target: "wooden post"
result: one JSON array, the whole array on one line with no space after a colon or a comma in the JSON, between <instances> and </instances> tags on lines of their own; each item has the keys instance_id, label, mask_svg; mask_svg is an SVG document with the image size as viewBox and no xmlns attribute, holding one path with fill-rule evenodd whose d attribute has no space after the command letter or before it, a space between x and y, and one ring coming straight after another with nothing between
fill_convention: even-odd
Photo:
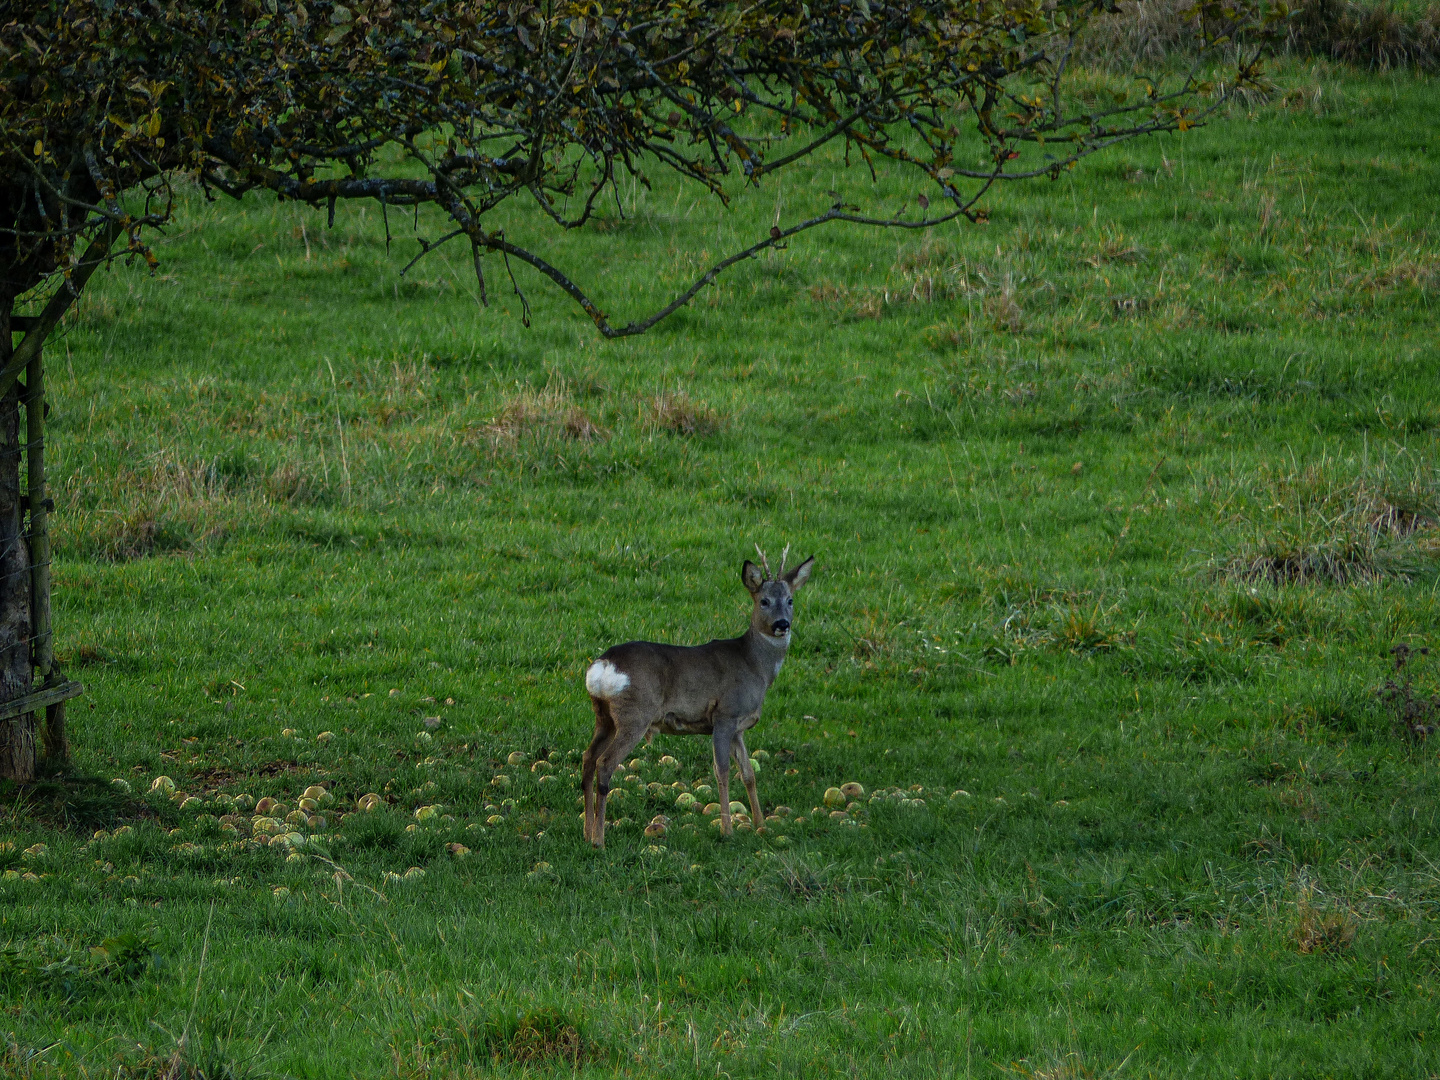
<instances>
[{"instance_id":1,"label":"wooden post","mask_svg":"<svg viewBox=\"0 0 1440 1080\"><path fill-rule=\"evenodd\" d=\"M11 333L43 332L41 319L13 315L0 296L0 375L11 380L0 399L0 641L8 642L0 650L0 778L25 783L35 778L36 746L42 715L44 719L43 743L47 758L60 764L70 756L65 727L65 701L84 692L82 685L66 680L54 657L51 610L51 551L47 517L54 504L47 498L44 465L45 395L43 361L38 348L25 364L26 386L16 383ZM27 491L20 493L19 456L25 455ZM24 404L25 439L19 439L19 405Z\"/></svg>"},{"instance_id":2,"label":"wooden post","mask_svg":"<svg viewBox=\"0 0 1440 1080\"><path fill-rule=\"evenodd\" d=\"M44 688L62 680L54 662L51 610L51 547L48 532L48 513L51 503L47 496L44 461L45 388L42 354L38 352L27 366L25 402L26 406L27 492L31 570L32 655L36 688ZM43 741L46 757L56 762L68 761L69 749L65 731L65 704L63 700L46 707Z\"/></svg>"},{"instance_id":3,"label":"wooden post","mask_svg":"<svg viewBox=\"0 0 1440 1080\"><path fill-rule=\"evenodd\" d=\"M21 481L20 460L23 450L19 417L19 388L11 384L0 396L0 702L8 703L26 698L33 688L30 608L31 578L24 524L24 500ZM22 783L34 778L36 759L36 719L31 708L21 715L20 710L0 721L0 777ZM7 296L0 295L0 356L6 359L6 368L13 366L12 332L26 332L12 320Z\"/></svg>"}]
</instances>

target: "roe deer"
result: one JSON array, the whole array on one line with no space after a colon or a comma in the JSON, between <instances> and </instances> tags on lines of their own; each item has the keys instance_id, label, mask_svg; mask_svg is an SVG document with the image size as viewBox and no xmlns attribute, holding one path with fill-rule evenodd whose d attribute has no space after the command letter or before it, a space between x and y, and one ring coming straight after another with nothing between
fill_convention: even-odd
<instances>
[{"instance_id":1,"label":"roe deer","mask_svg":"<svg viewBox=\"0 0 1440 1080\"><path fill-rule=\"evenodd\" d=\"M653 732L711 735L723 833L732 833L729 799L730 760L733 755L748 793L754 827L761 828L764 820L743 733L757 723L766 693L781 669L790 640L794 593L807 582L813 566L813 555L787 573L783 554L779 574L771 578L767 559L757 546L765 571L746 559L740 578L754 600L749 628L739 637L688 647L637 641L612 647L588 668L585 681L596 715L595 735L583 759L584 835L597 849L604 846L606 803L614 770L631 750Z\"/></svg>"}]
</instances>

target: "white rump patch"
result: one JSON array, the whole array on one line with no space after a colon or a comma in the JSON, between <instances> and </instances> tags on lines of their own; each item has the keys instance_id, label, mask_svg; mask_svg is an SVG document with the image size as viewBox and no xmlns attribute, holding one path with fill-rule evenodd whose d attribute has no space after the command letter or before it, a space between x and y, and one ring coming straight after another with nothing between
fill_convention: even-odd
<instances>
[{"instance_id":1,"label":"white rump patch","mask_svg":"<svg viewBox=\"0 0 1440 1080\"><path fill-rule=\"evenodd\" d=\"M628 688L631 681L629 676L617 668L609 660L601 659L592 664L586 673L585 684L588 692L594 697L607 700L618 695Z\"/></svg>"}]
</instances>

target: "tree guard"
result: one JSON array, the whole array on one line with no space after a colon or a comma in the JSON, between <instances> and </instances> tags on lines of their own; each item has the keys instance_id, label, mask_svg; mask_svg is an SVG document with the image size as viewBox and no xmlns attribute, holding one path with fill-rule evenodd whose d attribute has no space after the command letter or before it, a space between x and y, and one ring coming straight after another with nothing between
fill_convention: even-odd
<instances>
[{"instance_id":1,"label":"tree guard","mask_svg":"<svg viewBox=\"0 0 1440 1080\"><path fill-rule=\"evenodd\" d=\"M43 354L38 349L28 350L24 384L11 383L0 400L0 778L23 783L34 779L38 762L37 736L47 761L59 764L68 761L69 749L65 729L65 701L84 692L80 683L66 679L54 657L51 609L51 551L47 520L54 503L47 497L44 464L44 433L45 411ZM37 329L38 319L11 317L9 332L29 334ZM9 339L0 344L8 364L15 358ZM25 462L26 489L20 492L21 457ZM24 442L19 439L21 405L24 413Z\"/></svg>"}]
</instances>

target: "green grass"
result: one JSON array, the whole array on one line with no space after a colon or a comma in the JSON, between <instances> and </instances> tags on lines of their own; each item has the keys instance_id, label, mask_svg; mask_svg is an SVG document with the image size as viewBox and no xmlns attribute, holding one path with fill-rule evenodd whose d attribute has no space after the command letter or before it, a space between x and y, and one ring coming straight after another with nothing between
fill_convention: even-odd
<instances>
[{"instance_id":1,"label":"green grass","mask_svg":"<svg viewBox=\"0 0 1440 1080\"><path fill-rule=\"evenodd\" d=\"M1051 182L997 193L990 224L911 238L836 229L744 266L644 339L605 344L557 290L517 267L535 319L527 332L501 264L489 262L490 309L479 310L464 257L443 251L400 280L410 223L393 214L391 253L374 210L341 213L335 229L291 204L186 201L155 278L121 268L101 277L50 357L58 649L87 691L70 712L80 774L130 779L133 799L73 780L6 794L5 838L0 879L0 1059L14 1076L160 1075L176 1060L207 1076L444 1076L486 1072L652 1076L1436 1076L1440 886L1436 743L1408 739L1377 698L1395 642L1428 642L1438 619L1435 292L1440 273L1433 80L1290 67L1278 101L1177 139L1130 145ZM592 725L581 673L602 648L633 637L692 642L739 632L747 609L737 572L754 543L816 555L819 571L797 602L796 643L756 733L762 799L808 818L726 841L664 794L629 793L602 855L581 845L574 764ZM674 187L627 194L627 216L547 243L621 319L663 298L710 256L825 202L825 189L869 180L830 161L719 212ZM295 798L320 781L345 811L373 790L394 806L334 822L294 859L221 830L217 793ZM864 801L856 827L812 813L826 787L850 779L882 791L919 785L923 806ZM692 785L708 776L705 740L657 739L640 779ZM160 773L209 803L205 816L144 791ZM505 763L515 750L557 762L553 781ZM640 827L664 810L673 826L652 850ZM517 212L509 235L540 240L542 223Z\"/></svg>"}]
</instances>

